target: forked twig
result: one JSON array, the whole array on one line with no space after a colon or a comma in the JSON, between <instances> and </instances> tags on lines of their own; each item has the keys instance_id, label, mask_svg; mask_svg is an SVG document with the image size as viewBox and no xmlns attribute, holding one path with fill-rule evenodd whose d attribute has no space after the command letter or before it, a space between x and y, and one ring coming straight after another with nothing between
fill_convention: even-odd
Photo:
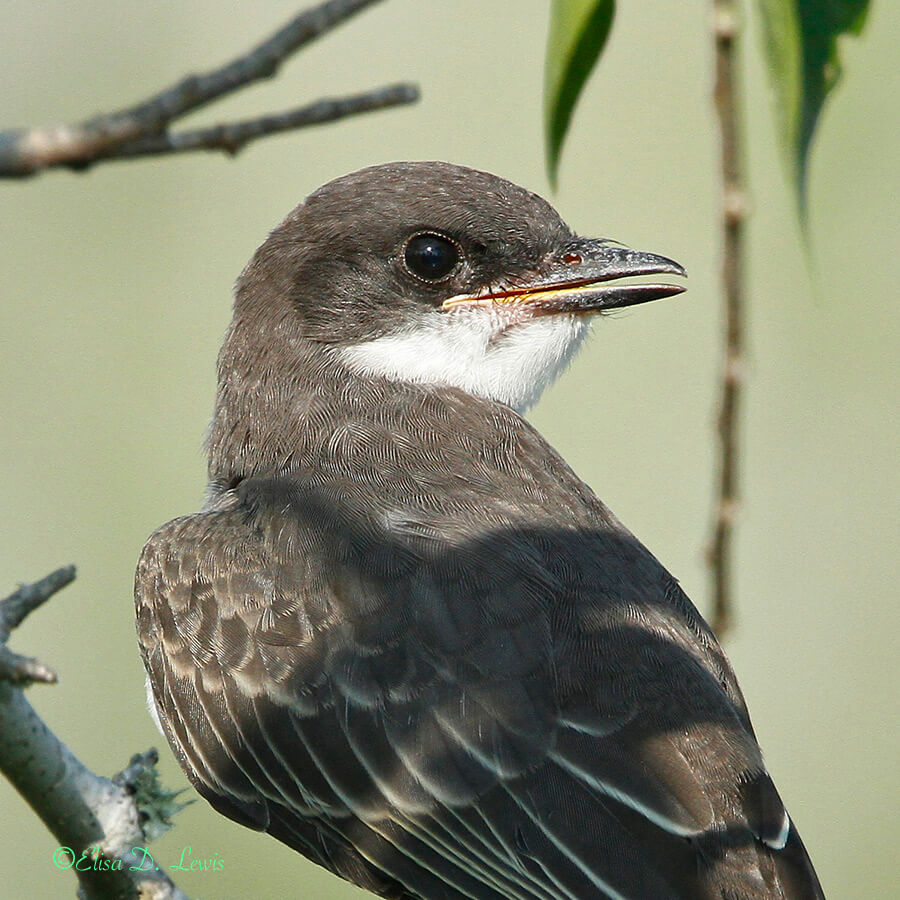
<instances>
[{"instance_id":1,"label":"forked twig","mask_svg":"<svg viewBox=\"0 0 900 900\"><path fill-rule=\"evenodd\" d=\"M287 57L378 0L330 0L301 13L252 50L207 73L185 77L176 84L132 106L77 123L0 131L0 177L28 177L57 166L81 171L100 161L207 149L235 153L252 140L289 129L295 129L379 109L416 102L419 90L412 84L393 85L346 98L322 100L305 106L244 121L170 134L169 127L183 116L257 81L274 76Z\"/></svg>"},{"instance_id":2,"label":"forked twig","mask_svg":"<svg viewBox=\"0 0 900 900\"><path fill-rule=\"evenodd\" d=\"M13 653L5 646L12 632L30 614L76 577L74 565L59 569L34 584L24 585L0 603L0 769L60 843L52 859L57 868L74 870L79 882L79 897L88 900L189 900L161 868L147 864L148 854L141 848L150 838L146 823L155 822L157 832L168 824L169 816L184 804L174 803L174 795L159 788L153 776L155 751L133 757L128 767L113 779L102 777L85 767L45 724L26 698L21 686L33 681L52 682L57 677L37 661Z\"/></svg>"}]
</instances>

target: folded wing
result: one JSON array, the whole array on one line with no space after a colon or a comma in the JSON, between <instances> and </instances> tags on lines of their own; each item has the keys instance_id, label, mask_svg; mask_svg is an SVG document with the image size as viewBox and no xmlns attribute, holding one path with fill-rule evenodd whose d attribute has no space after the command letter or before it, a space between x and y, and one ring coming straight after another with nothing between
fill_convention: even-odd
<instances>
[{"instance_id":1,"label":"folded wing","mask_svg":"<svg viewBox=\"0 0 900 900\"><path fill-rule=\"evenodd\" d=\"M174 521L150 538L139 565L136 586L139 639L160 721L178 758L196 787L220 812L252 828L266 830L313 860L381 896L427 900L572 900L596 897L614 900L813 900L822 896L801 843L766 772L732 673L710 634L667 573L633 538L606 530L503 529L473 541L440 541L437 527L408 528L402 542L370 522L329 522L326 505L301 497L263 517L251 484L206 512ZM627 563L628 584L611 583L602 561L611 553Z\"/></svg>"}]
</instances>

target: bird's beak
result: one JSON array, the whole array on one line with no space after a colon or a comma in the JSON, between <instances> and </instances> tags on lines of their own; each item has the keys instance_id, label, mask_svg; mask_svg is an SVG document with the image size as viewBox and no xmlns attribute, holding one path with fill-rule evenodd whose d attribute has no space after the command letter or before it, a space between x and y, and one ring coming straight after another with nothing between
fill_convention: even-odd
<instances>
[{"instance_id":1,"label":"bird's beak","mask_svg":"<svg viewBox=\"0 0 900 900\"><path fill-rule=\"evenodd\" d=\"M634 250L601 240L579 240L553 259L548 270L534 279L520 285L473 294L457 295L444 301L441 310L447 310L476 305L481 306L496 304L523 304L534 315L561 313L594 313L638 304L679 294L686 289L681 285L662 283L613 283L625 278L658 274L686 275L684 268L676 262L663 256Z\"/></svg>"}]
</instances>

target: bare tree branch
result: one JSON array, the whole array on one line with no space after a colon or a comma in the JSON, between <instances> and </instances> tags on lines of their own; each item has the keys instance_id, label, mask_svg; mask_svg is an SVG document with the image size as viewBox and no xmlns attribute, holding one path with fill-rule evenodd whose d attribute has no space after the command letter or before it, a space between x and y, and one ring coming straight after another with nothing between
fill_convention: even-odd
<instances>
[{"instance_id":1,"label":"bare tree branch","mask_svg":"<svg viewBox=\"0 0 900 900\"><path fill-rule=\"evenodd\" d=\"M99 155L97 159L129 159L141 156L160 155L204 150L221 151L234 155L247 144L262 137L281 132L331 122L350 116L414 102L419 98L415 87L407 84L397 84L350 97L319 100L312 104L282 113L270 114L247 120L189 131L150 136L125 144Z\"/></svg>"},{"instance_id":2,"label":"bare tree branch","mask_svg":"<svg viewBox=\"0 0 900 900\"><path fill-rule=\"evenodd\" d=\"M0 769L61 844L52 860L60 869L72 868L79 879L79 897L86 900L188 900L161 869L150 863L144 849L147 838L144 825L150 814L134 800L138 785L156 761L155 751L133 758L127 769L112 780L97 775L85 767L42 721L18 685L35 679L27 667L16 666L16 660L27 659L10 653L5 645L13 629L52 595L74 579L76 570L72 566L60 569L34 584L22 586L0 604ZM163 819L177 808L170 793L159 791L155 797L143 792L143 803L158 806L156 820ZM75 868L79 859L102 864Z\"/></svg>"},{"instance_id":3,"label":"bare tree branch","mask_svg":"<svg viewBox=\"0 0 900 900\"><path fill-rule=\"evenodd\" d=\"M14 653L6 645L12 631L21 624L27 616L75 578L75 566L69 566L58 569L39 581L29 585L24 585L0 603L0 680L23 686L33 682L55 683L58 679L54 672L38 660Z\"/></svg>"},{"instance_id":4,"label":"bare tree branch","mask_svg":"<svg viewBox=\"0 0 900 900\"><path fill-rule=\"evenodd\" d=\"M736 78L736 47L739 30L739 13L734 0L713 0L713 28L715 44L715 103L719 119L721 142L721 165L723 188L723 257L722 274L725 316L725 342L721 402L718 419L719 459L717 494L713 520L713 537L708 553L713 599L711 622L713 629L720 638L729 627L733 616L732 585L732 557L733 529L738 503L739 405L743 376L743 290L742 259L743 229L747 211L740 152Z\"/></svg>"},{"instance_id":5,"label":"bare tree branch","mask_svg":"<svg viewBox=\"0 0 900 900\"><path fill-rule=\"evenodd\" d=\"M131 107L94 117L79 123L0 131L0 177L27 177L57 166L82 171L97 161L200 149L222 149L234 152L250 140L290 128L297 128L385 107L414 102L419 97L415 85L399 85L340 100L324 100L312 106L252 120L169 136L168 127L183 116L261 79L273 77L287 57L358 12L380 0L329 0L300 14L255 48L209 73L193 75Z\"/></svg>"}]
</instances>

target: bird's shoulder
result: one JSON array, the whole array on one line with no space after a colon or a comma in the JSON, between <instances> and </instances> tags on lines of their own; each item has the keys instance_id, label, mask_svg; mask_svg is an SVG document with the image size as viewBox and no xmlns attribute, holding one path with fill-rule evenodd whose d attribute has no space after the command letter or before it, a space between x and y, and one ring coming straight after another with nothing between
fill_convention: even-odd
<instances>
[{"instance_id":1,"label":"bird's shoulder","mask_svg":"<svg viewBox=\"0 0 900 900\"><path fill-rule=\"evenodd\" d=\"M169 668L174 673L208 673L218 669L233 669L268 680L288 679L317 631L321 630L328 612L308 583L309 566L303 556L285 555L279 558L252 514L236 495L228 492L200 512L180 517L158 528L148 539L139 558L135 576L135 603L139 641L148 668Z\"/></svg>"},{"instance_id":2,"label":"bird's shoulder","mask_svg":"<svg viewBox=\"0 0 900 900\"><path fill-rule=\"evenodd\" d=\"M565 697L595 696L598 677L643 695L665 684L665 666L690 667L688 683L700 676L717 681L716 691L743 714L743 702L730 668L706 625L665 568L612 515L534 428L508 407L452 391L415 391L373 417L350 419L311 441L291 471L252 475L215 494L202 512L172 521L151 535L139 562L136 583L138 616L150 641L170 641L169 658L201 663L214 652L251 653L250 645L278 648L287 669L313 659L356 697L402 691L385 685L381 667L420 689L438 679L458 679L461 670L483 680L532 677ZM647 663L629 669L623 662L632 649L653 662L659 678L639 686Z\"/></svg>"}]
</instances>

